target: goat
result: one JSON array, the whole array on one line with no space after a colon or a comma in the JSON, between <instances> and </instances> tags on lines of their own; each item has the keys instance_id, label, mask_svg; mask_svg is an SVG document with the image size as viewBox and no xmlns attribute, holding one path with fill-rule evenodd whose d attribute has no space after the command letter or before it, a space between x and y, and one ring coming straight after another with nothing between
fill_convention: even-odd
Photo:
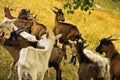
<instances>
[{"instance_id":1,"label":"goat","mask_svg":"<svg viewBox=\"0 0 120 80\"><path fill-rule=\"evenodd\" d=\"M9 39L4 38L4 34L6 34L2 31L0 31L1 32L0 37L0 42L3 47L5 47L8 52L9 52L13 59L13 61L11 65L10 71L8 77L9 80L12 75L13 70L15 66L15 65L17 62L19 58L19 51L21 50L21 46L24 47L26 47L30 45L30 44L33 45L33 44L27 41L22 41L21 37L20 39L19 37L17 41L18 41L22 42L20 44L16 44L15 46L8 45L8 42L10 45L9 40ZM10 39L15 39L11 37L10 37ZM11 44L12 44L12 43L11 42ZM7 44L7 45L6 46L6 44ZM13 43L13 45L14 45L14 44Z\"/></svg>"},{"instance_id":2,"label":"goat","mask_svg":"<svg viewBox=\"0 0 120 80\"><path fill-rule=\"evenodd\" d=\"M82 38L80 33L76 26L73 25L68 23L64 23L65 19L64 18L64 14L61 9L59 9L55 7L53 7L55 8L51 10L55 13L56 17L55 18L55 25L53 29L54 36L55 35L60 34L60 32L63 36L59 39L59 42L63 44L62 47L62 51L63 51L65 55L65 59L67 59L66 50L66 45L69 45L71 48L71 46L68 41L69 39L72 40L80 39L83 40L83 38ZM56 43L57 45L57 40ZM55 9L57 10L54 10Z\"/></svg>"},{"instance_id":3,"label":"goat","mask_svg":"<svg viewBox=\"0 0 120 80\"><path fill-rule=\"evenodd\" d=\"M3 38L4 33L1 33L0 38L0 44L5 48L7 48L5 49L9 52L13 59L13 61L11 65L10 71L8 77L9 80L11 76L11 75L16 63L17 63L19 57L19 53L20 49L18 46L10 46L4 45L4 44L6 40L6 38Z\"/></svg>"},{"instance_id":4,"label":"goat","mask_svg":"<svg viewBox=\"0 0 120 80\"><path fill-rule=\"evenodd\" d=\"M31 12L24 9L22 9L19 14L18 18L13 17L10 12L10 9L7 7L4 8L5 17L1 23L0 26L0 28L5 27L8 29L9 29L10 33L11 32L13 31L13 27L12 24L13 24L19 28L25 27L23 28L26 29L27 32L31 32L31 28L33 24L32 20L30 18L29 20L30 13ZM27 17L28 20L26 20Z\"/></svg>"},{"instance_id":5,"label":"goat","mask_svg":"<svg viewBox=\"0 0 120 80\"><path fill-rule=\"evenodd\" d=\"M26 9L21 9L21 10L18 15L18 19L29 20L30 18L30 10Z\"/></svg>"},{"instance_id":6,"label":"goat","mask_svg":"<svg viewBox=\"0 0 120 80\"><path fill-rule=\"evenodd\" d=\"M72 42L74 41L70 41L68 42L72 43L72 48L73 48L72 50L76 51L79 64L78 72L79 80L109 80L110 76L109 71L109 60L105 58L101 58L103 57L96 55L91 51L84 48L87 46L84 46L85 41L80 42L76 41Z\"/></svg>"},{"instance_id":7,"label":"goat","mask_svg":"<svg viewBox=\"0 0 120 80\"><path fill-rule=\"evenodd\" d=\"M36 48L36 43L35 42L31 42L25 39L24 35L23 34L20 36L17 35L21 33L20 32L24 33L22 32L24 31L18 30L17 31L13 31L10 36L9 39L7 39L4 43L5 45L9 45L11 47L18 47L20 51L21 48L26 48L28 46L32 46ZM56 80L62 80L62 79L61 75L62 77L61 73L60 64L64 55L62 51L58 46L54 46L54 47L51 54L49 61L49 67L54 67L56 71Z\"/></svg>"},{"instance_id":8,"label":"goat","mask_svg":"<svg viewBox=\"0 0 120 80\"><path fill-rule=\"evenodd\" d=\"M18 28L24 28L27 32L31 33L31 28L33 24L32 20L28 20L16 19L9 19L5 17L3 21L1 22L0 27L0 28L4 28L3 27L8 29L10 32L14 31L15 26Z\"/></svg>"},{"instance_id":9,"label":"goat","mask_svg":"<svg viewBox=\"0 0 120 80\"><path fill-rule=\"evenodd\" d=\"M31 34L35 35L37 39L40 39L42 35L46 33L47 29L45 25L38 23L36 19L36 15L35 17L32 17L33 25L31 28Z\"/></svg>"},{"instance_id":10,"label":"goat","mask_svg":"<svg viewBox=\"0 0 120 80\"><path fill-rule=\"evenodd\" d=\"M56 71L56 80L62 80L62 72L60 66L62 59L64 55L61 49L56 45L55 45L52 51L49 61L49 67L54 67Z\"/></svg>"},{"instance_id":11,"label":"goat","mask_svg":"<svg viewBox=\"0 0 120 80\"><path fill-rule=\"evenodd\" d=\"M48 67L48 63L52 49L55 42L55 39L57 39L61 37L61 35L57 35L56 37L49 35L49 33L46 33L46 34L42 36L41 40L38 41L37 46L42 46L46 48L44 49L36 49L30 46L26 48L22 48L20 52L20 57L18 61L18 76L19 80L22 80L22 76L25 75L27 77L29 76L33 79L31 80L36 80L38 79L43 80L45 72L47 71Z\"/></svg>"},{"instance_id":12,"label":"goat","mask_svg":"<svg viewBox=\"0 0 120 80\"><path fill-rule=\"evenodd\" d=\"M30 10L26 9L21 9L20 13L19 11L18 19L28 20L30 17ZM10 11L14 9L10 9L9 7L4 7L4 13L6 18L11 19L15 19L17 17L13 17L10 12Z\"/></svg>"},{"instance_id":13,"label":"goat","mask_svg":"<svg viewBox=\"0 0 120 80\"><path fill-rule=\"evenodd\" d=\"M45 25L38 23L35 19L34 17L32 20L27 20L17 19L13 19L3 18L5 19L1 22L0 27L0 28L5 27L6 28L11 32L15 30L17 29L15 28L23 28L28 32L36 36L38 40L39 39L40 39L43 34L45 34L45 33L47 29Z\"/></svg>"},{"instance_id":14,"label":"goat","mask_svg":"<svg viewBox=\"0 0 120 80\"><path fill-rule=\"evenodd\" d=\"M111 37L101 39L100 44L97 46L96 51L97 53L98 51L101 55L104 51L106 55L106 58L110 59L110 63L111 65L110 66L111 80L120 80L120 67L119 69L120 63L119 64L120 59L120 55L118 51L116 49L113 43L111 42L116 40L118 39L111 39L112 36L109 36Z\"/></svg>"}]
</instances>

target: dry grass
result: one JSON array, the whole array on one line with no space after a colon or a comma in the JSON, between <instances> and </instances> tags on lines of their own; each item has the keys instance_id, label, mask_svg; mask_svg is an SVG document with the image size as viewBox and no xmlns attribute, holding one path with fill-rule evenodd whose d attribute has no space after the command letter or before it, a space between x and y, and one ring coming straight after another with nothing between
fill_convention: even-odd
<instances>
[{"instance_id":1,"label":"dry grass","mask_svg":"<svg viewBox=\"0 0 120 80\"><path fill-rule=\"evenodd\" d=\"M99 40L104 37L109 37L107 36L113 35L113 38L120 38L120 19L119 12L115 10L110 10L112 11L110 12L107 11L111 11L106 8L104 9L106 10L100 10L95 8L95 9L90 16L87 13L79 11L76 11L74 15L68 14L67 14L65 10L62 11L66 14L65 15L66 22L71 23L77 26L79 30L82 34L83 38L86 39L88 44L89 44L88 48L94 51L96 47L99 43ZM47 26L47 27L53 35L52 30L54 26L54 20L55 16L53 12L52 13L51 8L55 6L61 8L62 8L63 2L62 2L59 0L23 0L0 0L0 21L2 21L4 17L3 8L6 6L8 6L16 10L12 11L12 15L17 17L18 14L21 9L24 8L30 9L32 13L37 14L38 21L43 24ZM6 79L8 75L9 70L12 59L8 52L1 46L0 47L0 80L6 80ZM63 61L61 65L62 71L63 72L62 75L63 80L78 80L77 71L78 66L74 66L68 63L71 55L70 54L70 49L71 48L67 47L68 50L67 51L69 57L66 64L63 64ZM52 67L50 70L50 76L51 76L49 80L55 80L55 71ZM119 48L120 42L120 41L115 41L117 42L114 42L117 49L120 51L120 46ZM17 80L17 73L15 72L11 79L12 80ZM107 1L109 0L105 0Z\"/></svg>"}]
</instances>

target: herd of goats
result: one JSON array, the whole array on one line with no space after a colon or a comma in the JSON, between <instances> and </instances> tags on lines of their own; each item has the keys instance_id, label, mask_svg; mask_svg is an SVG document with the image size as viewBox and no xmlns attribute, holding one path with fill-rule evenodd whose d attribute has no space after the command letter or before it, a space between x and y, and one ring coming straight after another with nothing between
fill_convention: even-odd
<instances>
[{"instance_id":1,"label":"herd of goats","mask_svg":"<svg viewBox=\"0 0 120 80\"><path fill-rule=\"evenodd\" d=\"M79 63L78 74L79 80L120 80L120 55L116 49L112 41L116 41L118 39L113 39L111 38L112 36L105 38L101 39L100 43L96 49L96 52L100 53L101 55L104 51L106 55L107 56L103 57L94 53L90 50L87 49L87 45L85 45L86 40L82 37L77 27L69 23L65 23L64 13L61 11L63 10L56 7L50 9L54 12L55 16L55 25L53 29L54 36L50 34L50 33L45 25L41 24L36 20L36 16L32 16L30 12L30 10L24 9L21 10L18 16L19 17L13 17L10 12L12 10L8 8L10 7L5 7L4 10L5 17L1 23L0 26L0 44L8 50L11 55L13 59L13 60L9 75L8 74L8 79L10 79L12 74L15 67L15 65L17 65L18 79L21 80L25 79L30 80L43 80L44 78L45 73L48 71L48 67L53 67L56 71L56 80L62 80L62 71L60 67L61 62L64 56L64 59L67 59L66 50L66 45L70 46L72 52L77 54L71 57L71 62L75 65L77 58ZM10 37L8 38L5 37L5 32L3 28L7 28L10 33ZM59 47L57 43L58 40L62 45L62 48Z\"/></svg>"}]
</instances>

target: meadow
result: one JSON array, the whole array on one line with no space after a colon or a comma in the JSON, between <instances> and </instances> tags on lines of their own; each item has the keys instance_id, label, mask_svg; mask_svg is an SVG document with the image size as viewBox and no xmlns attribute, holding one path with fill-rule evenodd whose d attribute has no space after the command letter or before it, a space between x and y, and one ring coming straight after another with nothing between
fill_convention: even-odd
<instances>
[{"instance_id":1,"label":"meadow","mask_svg":"<svg viewBox=\"0 0 120 80\"><path fill-rule=\"evenodd\" d=\"M70 23L76 25L83 37L88 42L85 44L89 44L89 46L87 48L92 50L94 53L96 47L99 43L99 40L102 38L107 37L111 35L116 39L120 39L120 2L116 3L112 2L112 0L93 0L96 2L94 3L98 5L101 7L98 7L94 6L94 12L93 10L91 15L90 16L87 12L83 12L79 10L76 10L74 14L67 14L67 10L63 9L63 5L65 2L65 0L0 0L0 23L4 18L4 11L3 11L5 6L10 6L8 7L15 9L10 13L14 16L17 17L20 10L24 8L30 9L31 13L36 14L37 14L37 18L38 22L43 24L46 25L48 30L53 34L52 30L54 26L55 20L55 15L50 8L57 7L62 9L64 13L65 18L65 22ZM6 80L9 72L11 61L12 63L12 58L10 55L3 46L0 45L0 80ZM77 72L78 68L78 63L75 67L71 64L69 64L70 59L71 55L71 51L69 47L67 47L67 53L69 57L65 65L62 61L61 67L62 71L62 76L63 80L78 80ZM52 68L50 68L50 78L45 77L47 78L44 80L55 80L55 70ZM114 43L118 51L120 52L120 40L116 41L114 41ZM17 80L17 72L14 72L12 77L11 80ZM8 35L10 34L5 34ZM96 54L98 54L97 52ZM102 56L104 56L103 54Z\"/></svg>"}]
</instances>

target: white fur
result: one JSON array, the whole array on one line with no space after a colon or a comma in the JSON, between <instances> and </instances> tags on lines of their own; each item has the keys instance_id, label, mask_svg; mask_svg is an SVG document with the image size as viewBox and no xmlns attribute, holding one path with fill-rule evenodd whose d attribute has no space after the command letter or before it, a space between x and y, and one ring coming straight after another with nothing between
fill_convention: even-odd
<instances>
[{"instance_id":1,"label":"white fur","mask_svg":"<svg viewBox=\"0 0 120 80\"><path fill-rule=\"evenodd\" d=\"M37 41L36 37L35 36L28 33L24 31L20 33L21 36L29 41Z\"/></svg>"},{"instance_id":2,"label":"white fur","mask_svg":"<svg viewBox=\"0 0 120 80\"><path fill-rule=\"evenodd\" d=\"M5 17L4 19L0 24L0 28L4 28L3 27L8 29L10 32L14 31L15 26L14 28L13 23L18 19L9 19Z\"/></svg>"},{"instance_id":3,"label":"white fur","mask_svg":"<svg viewBox=\"0 0 120 80\"><path fill-rule=\"evenodd\" d=\"M0 27L4 27L8 29L10 33L11 32L19 29L14 25L14 22L18 19L13 19L3 18L5 19L1 22ZM20 33L21 36L26 39L30 41L37 41L35 36L28 33L24 31Z\"/></svg>"},{"instance_id":4,"label":"white fur","mask_svg":"<svg viewBox=\"0 0 120 80\"><path fill-rule=\"evenodd\" d=\"M110 67L109 60L106 58L101 57L101 56L94 53L90 50L86 49L83 50L83 51L86 56L94 62L98 64L98 65L101 69L103 77L105 77L105 80L110 80Z\"/></svg>"},{"instance_id":5,"label":"white fur","mask_svg":"<svg viewBox=\"0 0 120 80\"><path fill-rule=\"evenodd\" d=\"M39 46L43 46L46 48L44 49L36 49L30 46L26 48L22 48L20 52L20 57L18 61L18 76L19 80L22 80L23 75L26 75L27 78L29 78L28 74L31 76L32 80L38 80L36 79L43 80L45 72L47 71L48 67L49 58L51 54L52 49L56 39L57 38L53 36L49 36L47 39L46 35L43 35L42 38L38 43ZM59 39L61 36L62 35L59 35Z\"/></svg>"}]
</instances>

